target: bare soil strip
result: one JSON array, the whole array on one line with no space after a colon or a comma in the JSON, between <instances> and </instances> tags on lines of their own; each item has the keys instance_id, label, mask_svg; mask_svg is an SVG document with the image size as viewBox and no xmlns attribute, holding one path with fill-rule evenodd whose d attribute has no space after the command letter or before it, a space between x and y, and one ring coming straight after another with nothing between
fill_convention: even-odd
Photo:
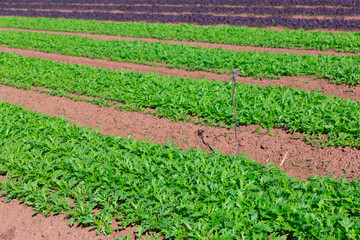
<instances>
[{"instance_id":1,"label":"bare soil strip","mask_svg":"<svg viewBox=\"0 0 360 240\"><path fill-rule=\"evenodd\" d=\"M137 40L135 41L153 42L157 42L175 44L181 44L206 48L220 48L233 51L243 51L258 52L283 53L292 53L300 55L304 54L309 55L333 55L356 56L360 56L360 53L346 53L338 52L334 50L323 51L317 50L304 50L298 49L276 48L262 47L244 46L240 46L228 44L221 44L202 42L181 41L175 40L164 40L149 38L127 37L108 35L97 34L81 33L54 31L35 30L12 28L0 28L0 31L15 31L32 32L39 33L56 34L76 36L94 38L92 39L111 40L121 40L130 41Z\"/></svg>"},{"instance_id":2,"label":"bare soil strip","mask_svg":"<svg viewBox=\"0 0 360 240\"><path fill-rule=\"evenodd\" d=\"M75 10L69 9L55 9L35 8L7 8L7 10L18 10L25 11L29 10L38 11L43 11L50 12L48 11L67 12L67 13L74 12L92 12L115 13L122 13L120 14L126 13L149 14L149 15L154 14L172 15L195 14L192 12L175 12L171 11L163 12L155 12L137 11L131 12L133 11L110 10L84 10L78 9L80 10L74 9ZM297 19L340 19L351 20L360 19L360 16L357 15L353 16L337 16L315 15L310 15L312 16L304 15L299 15L293 14L295 15L283 16L285 17ZM234 13L236 14L231 13L227 14L223 13L204 12L202 13L195 13L196 14L216 16L226 16L249 17L273 17L276 15L266 14L244 13Z\"/></svg>"},{"instance_id":3,"label":"bare soil strip","mask_svg":"<svg viewBox=\"0 0 360 240\"><path fill-rule=\"evenodd\" d=\"M30 50L8 48L4 47L0 47L0 51L15 53L30 57L42 58L64 63L76 63L84 65L91 65L98 68L107 68L113 70L117 70L121 69L130 70L138 72L155 72L160 75L168 75L173 77L200 78L205 77L210 80L214 80L226 82L230 80L230 76L226 74L218 74L200 71L189 71L181 69L170 69L166 67L156 67L132 63L125 63L81 57L68 56L52 53L47 53ZM283 77L280 79L256 79L252 77L238 77L236 81L244 83L257 84L261 86L270 86L270 85L291 87L307 91L311 91L318 90L327 95L335 95L344 99L350 98L356 101L360 101L360 85L352 86L343 84L339 85L334 84L325 79L315 79L310 76L297 76L293 77Z\"/></svg>"}]
</instances>

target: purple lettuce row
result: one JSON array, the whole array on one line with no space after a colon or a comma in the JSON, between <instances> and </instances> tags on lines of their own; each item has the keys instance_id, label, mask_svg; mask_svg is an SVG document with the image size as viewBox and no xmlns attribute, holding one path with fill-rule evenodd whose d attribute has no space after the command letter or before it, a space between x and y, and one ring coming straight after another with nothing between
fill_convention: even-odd
<instances>
[{"instance_id":1,"label":"purple lettuce row","mask_svg":"<svg viewBox=\"0 0 360 240\"><path fill-rule=\"evenodd\" d=\"M205 13L228 14L255 14L262 15L260 14L287 16L298 15L321 16L349 16L360 15L360 8L347 8L325 7L301 8L303 7L285 7L281 8L263 7L231 7L209 6L155 6L145 6L123 5L84 5L62 4L27 4L20 3L18 4L0 4L0 8L13 8L34 9L79 10L95 10L112 11L119 10L117 11L136 12L163 13L175 12L180 13L188 12L193 13Z\"/></svg>"},{"instance_id":2,"label":"purple lettuce row","mask_svg":"<svg viewBox=\"0 0 360 240\"><path fill-rule=\"evenodd\" d=\"M275 6L282 6L280 5L288 6L293 5L316 6L326 5L333 6L360 6L360 0L11 0L12 3L51 3L94 3L105 4L109 3L128 4L169 4L180 5L187 4L218 5L252 5ZM0 2L4 3L8 3L10 0L0 0Z\"/></svg>"},{"instance_id":3,"label":"purple lettuce row","mask_svg":"<svg viewBox=\"0 0 360 240\"><path fill-rule=\"evenodd\" d=\"M107 20L124 22L128 21L145 22L178 23L186 23L204 25L214 25L221 24L241 26L260 27L278 26L295 29L301 28L306 29L332 29L355 30L360 28L360 20L328 19L302 19L278 17L250 17L228 16L219 16L195 14L169 15L159 14L147 14L125 13L86 12L68 12L46 11L38 11L28 10L24 11L20 10L0 10L0 16L13 16L36 17L61 18L86 19L91 20Z\"/></svg>"}]
</instances>

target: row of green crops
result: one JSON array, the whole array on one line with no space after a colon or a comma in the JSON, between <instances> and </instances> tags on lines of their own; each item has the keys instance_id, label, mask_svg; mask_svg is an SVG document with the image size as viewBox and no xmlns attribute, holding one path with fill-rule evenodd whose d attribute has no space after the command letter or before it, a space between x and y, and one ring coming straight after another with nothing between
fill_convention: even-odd
<instances>
[{"instance_id":1,"label":"row of green crops","mask_svg":"<svg viewBox=\"0 0 360 240\"><path fill-rule=\"evenodd\" d=\"M267 29L259 29L243 27L225 26L216 26L202 27L186 24L176 25L145 23L115 23L94 21L67 19L37 18L11 17L0 17L0 27L61 31L101 34L124 36L154 38L166 40L178 40L197 41L238 45L245 45L266 47L291 48L326 50L333 49L342 52L360 52L360 42L359 33L330 33L299 30L293 30L279 31Z\"/></svg>"},{"instance_id":2,"label":"row of green crops","mask_svg":"<svg viewBox=\"0 0 360 240\"><path fill-rule=\"evenodd\" d=\"M187 120L189 115L201 117L211 125L229 125L234 123L231 93L231 84L203 79L189 79L177 77L160 76L153 73L140 73L129 71L115 71L74 64L64 64L53 61L27 57L10 53L0 53L0 83L28 89L33 85L53 89L53 94L64 95L70 93L90 96L108 100L114 100L136 109L149 107L156 110L155 114L175 120ZM288 130L310 134L327 134L328 144L339 146L360 147L360 103L350 100L339 99L335 96L324 95L319 92L307 92L291 88L270 86L265 88L257 85L238 84L236 95L238 114L238 123L242 125L259 124L265 127L283 127Z\"/></svg>"},{"instance_id":3,"label":"row of green crops","mask_svg":"<svg viewBox=\"0 0 360 240\"><path fill-rule=\"evenodd\" d=\"M183 151L169 144L163 146L147 142L104 136L89 129L76 126L65 120L31 112L0 101L0 173L7 176L6 184L0 184L1 193L6 193L8 200L16 198L33 207L39 212L47 215L60 213L70 215L70 224L77 222L84 226L91 226L101 232L109 233L116 228L111 226L111 222L115 217L122 227L133 225L140 225L141 229L164 234L167 238L182 239L236 239L295 239L356 239L360 232L359 210L360 206L360 184L356 181L336 180L328 177L318 178L311 178L304 182L289 177L274 165L262 166L258 162L248 160L244 157L226 156L218 152L207 154L201 150L193 150ZM100 210L95 214L94 209Z\"/></svg>"},{"instance_id":4,"label":"row of green crops","mask_svg":"<svg viewBox=\"0 0 360 240\"><path fill-rule=\"evenodd\" d=\"M263 52L238 52L220 49L209 49L184 45L157 43L152 43L140 41L115 41L97 40L90 38L84 38L77 36L69 36L65 35L14 31L0 31L0 45L4 45L12 48L32 49L47 52L59 53L66 55L81 56L100 59L107 58L114 61L131 62L145 64L153 64L156 62L165 63L171 68L180 68L197 71L200 70L218 72L226 72L226 69L239 68L241 76L267 77L309 75L314 75L318 77L330 79L332 82L341 83L358 84L360 81L360 57L325 55L316 56L289 54L278 54Z\"/></svg>"}]
</instances>

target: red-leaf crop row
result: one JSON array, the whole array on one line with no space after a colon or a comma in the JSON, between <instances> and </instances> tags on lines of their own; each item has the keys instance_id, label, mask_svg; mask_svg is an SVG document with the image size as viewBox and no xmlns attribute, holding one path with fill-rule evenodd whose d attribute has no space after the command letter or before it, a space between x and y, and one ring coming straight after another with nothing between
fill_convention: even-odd
<instances>
[{"instance_id":1,"label":"red-leaf crop row","mask_svg":"<svg viewBox=\"0 0 360 240\"><path fill-rule=\"evenodd\" d=\"M260 27L269 27L276 26L296 29L300 28L307 29L332 29L355 30L360 29L360 20L330 19L304 19L280 17L251 17L229 16L220 16L197 14L192 14L170 15L164 14L120 13L94 12L68 12L50 11L20 10L0 10L0 15L5 16L17 16L38 17L61 18L81 19L115 21L119 21L124 22L128 21L149 22L174 23L187 23L203 25L217 25L221 24L241 26Z\"/></svg>"},{"instance_id":2,"label":"red-leaf crop row","mask_svg":"<svg viewBox=\"0 0 360 240\"><path fill-rule=\"evenodd\" d=\"M228 14L252 14L282 16L302 15L317 16L352 16L360 14L360 8L355 7L351 8L325 7L286 7L280 8L257 6L230 7L216 6L179 6L143 5L93 5L54 3L39 3L35 4L23 3L19 3L15 4L0 4L0 8L8 9L11 8L32 9L79 10L92 10L115 11L138 12L161 13L169 13L173 12L180 13L205 13Z\"/></svg>"},{"instance_id":3,"label":"red-leaf crop row","mask_svg":"<svg viewBox=\"0 0 360 240\"><path fill-rule=\"evenodd\" d=\"M214 5L256 5L279 6L289 6L293 5L314 6L328 5L329 6L360 6L360 0L40 0L13 0L12 3L27 3L25 2L33 3L33 2L37 3L41 2L46 3L97 3L106 4L110 3L121 4L171 4L176 5L191 4ZM0 0L0 2L8 3L8 0Z\"/></svg>"}]
</instances>

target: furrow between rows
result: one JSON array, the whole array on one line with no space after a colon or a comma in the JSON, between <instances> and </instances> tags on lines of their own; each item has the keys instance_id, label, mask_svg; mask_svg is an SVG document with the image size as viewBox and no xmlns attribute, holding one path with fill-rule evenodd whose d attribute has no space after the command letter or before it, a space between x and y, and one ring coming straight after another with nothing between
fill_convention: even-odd
<instances>
[{"instance_id":1,"label":"furrow between rows","mask_svg":"<svg viewBox=\"0 0 360 240\"><path fill-rule=\"evenodd\" d=\"M359 20L357 19L348 20L344 19L318 19L312 18L308 19L292 18L288 18L276 16L268 17L253 17L231 16L220 16L196 14L168 15L162 14L158 14L122 13L113 13L93 12L71 12L49 11L40 11L28 10L24 11L18 10L14 10L0 9L0 15L5 16L39 17L66 18L77 19L100 20L104 21L131 22L166 23L183 23L205 25L211 25L218 26L222 24L236 26L261 27L268 27L277 26L292 29L328 29L354 31L358 30Z\"/></svg>"}]
</instances>

